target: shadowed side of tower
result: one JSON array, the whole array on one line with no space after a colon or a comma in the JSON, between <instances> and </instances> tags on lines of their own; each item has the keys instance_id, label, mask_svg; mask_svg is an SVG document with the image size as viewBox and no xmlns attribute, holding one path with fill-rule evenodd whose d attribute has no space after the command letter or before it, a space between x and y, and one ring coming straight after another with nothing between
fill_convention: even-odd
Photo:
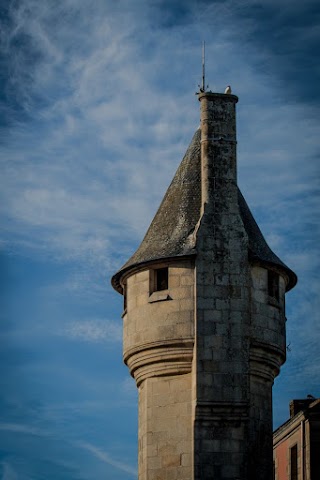
<instances>
[{"instance_id":1,"label":"shadowed side of tower","mask_svg":"<svg viewBox=\"0 0 320 480\"><path fill-rule=\"evenodd\" d=\"M196 285L195 354L193 359L195 416L194 429L194 479L225 478L247 478L246 458L248 454L249 438L250 371L249 364L250 336L250 276L248 256L248 237L240 214L236 174L236 138L235 105L238 100L234 95L203 93L198 96L201 103L201 127L202 215L197 234L197 254L195 264Z\"/></svg>"},{"instance_id":2,"label":"shadowed side of tower","mask_svg":"<svg viewBox=\"0 0 320 480\"><path fill-rule=\"evenodd\" d=\"M235 106L238 100L234 95L203 92L199 95L201 106L201 128L196 132L169 188L138 250L111 280L114 288L124 295L124 360L136 380L139 391L139 480L174 479L184 480L235 479L253 479L270 480L272 473L272 383L285 359L285 324L284 293L296 284L296 276L268 247L237 185Z\"/></svg>"}]
</instances>

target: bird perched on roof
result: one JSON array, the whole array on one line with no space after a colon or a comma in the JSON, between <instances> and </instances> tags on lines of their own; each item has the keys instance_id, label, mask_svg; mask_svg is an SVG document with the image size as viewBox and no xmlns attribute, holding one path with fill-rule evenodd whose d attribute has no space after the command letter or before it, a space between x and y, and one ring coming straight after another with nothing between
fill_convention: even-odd
<instances>
[{"instance_id":1,"label":"bird perched on roof","mask_svg":"<svg viewBox=\"0 0 320 480\"><path fill-rule=\"evenodd\" d=\"M227 94L231 94L231 88L229 84L226 88L224 93Z\"/></svg>"}]
</instances>

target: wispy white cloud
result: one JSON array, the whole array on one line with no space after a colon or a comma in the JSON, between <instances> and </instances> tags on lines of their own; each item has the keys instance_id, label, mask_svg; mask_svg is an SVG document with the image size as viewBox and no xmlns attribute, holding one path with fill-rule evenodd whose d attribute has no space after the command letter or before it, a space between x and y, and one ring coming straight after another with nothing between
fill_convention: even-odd
<instances>
[{"instance_id":1,"label":"wispy white cloud","mask_svg":"<svg viewBox=\"0 0 320 480\"><path fill-rule=\"evenodd\" d=\"M29 435L42 436L48 436L49 434L50 433L31 425L22 424L18 423L9 423L1 422L0 425L0 430L15 433L21 433Z\"/></svg>"},{"instance_id":2,"label":"wispy white cloud","mask_svg":"<svg viewBox=\"0 0 320 480\"><path fill-rule=\"evenodd\" d=\"M131 377L128 376L127 378L123 380L121 385L121 389L125 394L126 395L137 395L137 388L135 380Z\"/></svg>"},{"instance_id":3,"label":"wispy white cloud","mask_svg":"<svg viewBox=\"0 0 320 480\"><path fill-rule=\"evenodd\" d=\"M128 258L146 230L199 122L199 105L193 94L200 80L201 38L207 38L207 77L211 88L221 92L228 83L239 96L238 113L238 165L240 185L266 237L277 254L300 274L300 282L287 301L295 307L288 314L288 339L293 347L280 380L287 379L291 386L316 378L318 362L310 362L305 354L306 350L318 357L317 292L314 281L318 270L316 263L319 239L316 232L319 204L315 192L318 187L319 164L315 160L318 154L319 124L317 120L317 105L306 105L301 98L290 97L279 76L280 69L271 69L276 57L290 70L291 56L269 51L269 46L251 40L260 25L253 16L236 20L242 8L261 5L258 0L209 2L185 2L190 14L187 22L170 23L170 12L161 10L162 2L135 1L128 9L128 1L111 2L103 0L85 0L43 1L29 0L12 4L14 27L5 36L4 50L11 62L10 88L19 109L15 121L6 131L1 149L2 161L2 244L12 252L23 251L36 258L40 256L76 266L59 284L53 280L47 291L47 299L58 298L62 291L76 302L90 290L102 297L108 275ZM42 414L73 430L72 414L81 415L121 405L120 395L131 400L137 388L131 378L111 388L118 395L111 399L105 376L71 367L64 359L28 362L20 369L24 376L42 382L41 390L50 389L47 378L57 378L57 402L61 402L66 384L78 389L87 401L72 402L74 392L67 391L71 399L52 407L43 407ZM87 342L100 347L121 341L121 322L101 318L98 314L88 319L59 319L49 328L45 319L41 326L46 335L60 335L80 346ZM93 444L81 441L78 448L105 463L136 477L136 471ZM35 427L8 423L0 426L5 431L41 436L45 432ZM267 4L276 7L280 15L289 9L299 10L306 2L272 1ZM27 315L18 333L25 344L35 332ZM316 30L296 29L294 47L305 44L308 36L316 36ZM15 48L20 43L26 42L27 48Z\"/></svg>"},{"instance_id":4,"label":"wispy white cloud","mask_svg":"<svg viewBox=\"0 0 320 480\"><path fill-rule=\"evenodd\" d=\"M108 343L121 342L122 338L122 325L120 322L104 319L94 319L90 320L84 320L71 322L58 332L62 335L73 340L78 340L88 342L106 342Z\"/></svg>"},{"instance_id":5,"label":"wispy white cloud","mask_svg":"<svg viewBox=\"0 0 320 480\"><path fill-rule=\"evenodd\" d=\"M57 258L73 260L82 258L111 270L125 258L130 243L141 238L197 124L198 106L173 84L171 89L161 91L153 76L154 67L159 64L165 72L179 55L184 41L184 26L174 28L168 35L177 38L176 50L171 48L171 58L167 58L166 41L160 32L152 32L147 14L140 17L140 3L135 10L126 12L124 21L129 30L118 29L116 9L111 19L97 15L103 7L100 1L98 11L85 22L87 28L75 43L63 22L51 23L54 13L45 1L34 13L31 25L27 21L34 5L31 1L31 10L21 9L17 15L17 30L26 29L36 44L43 45L43 57L33 75L34 88L44 92L59 77L70 87L63 97L55 98L37 109L43 119L39 131L23 127L6 153L10 159L3 169L6 180L4 187L5 215L11 218L6 224L8 241L53 254ZM244 98L244 106L239 105L240 124L245 125L239 135L240 150L239 155L240 179L249 194L250 204L278 211L279 199L299 191L304 194L311 190L315 163L310 161L302 176L296 174L303 155L312 156L315 152L316 127L301 106L280 104L276 109L277 96L262 75L253 70L236 68L243 62L244 53L233 52L234 45L227 39L231 20L216 30L215 36L224 40L224 52L215 46L215 61L223 70L231 58L238 76L236 92ZM152 59L141 55L141 42L147 33L160 42L152 51ZM215 5L210 8L221 9L225 19L233 16L231 5L227 1L223 6ZM61 11L76 11L82 20L82 7L68 1ZM258 104L261 96L272 100L267 104ZM69 47L72 53L69 60L64 53ZM222 76L220 72L216 78L220 83ZM271 182L273 195L268 195ZM256 171L255 178L251 174L254 167ZM189 57L195 49L191 46Z\"/></svg>"},{"instance_id":6,"label":"wispy white cloud","mask_svg":"<svg viewBox=\"0 0 320 480\"><path fill-rule=\"evenodd\" d=\"M19 480L18 474L17 473L10 463L6 461L2 462L1 461L0 465L2 468L2 480Z\"/></svg>"},{"instance_id":7,"label":"wispy white cloud","mask_svg":"<svg viewBox=\"0 0 320 480\"><path fill-rule=\"evenodd\" d=\"M208 79L215 79L210 88L222 89L225 83L231 83L240 98L238 108L240 185L267 238L275 249L293 268L310 273L314 260L316 238L304 225L317 223L319 203L316 196L318 165L314 160L318 150L319 123L315 121L317 107L287 101L275 75L255 67L258 62L268 64L271 53L247 42L245 36L257 29L253 18L244 19L247 29L234 19L243 7L257 5L256 1L212 3L199 9L188 3L194 27L182 23L163 29L155 28L151 20L156 7L137 1L134 8L124 10L122 1L115 9L109 2L98 1L88 15L88 4L69 0L52 7L49 1L21 3L13 13L14 26L5 44L14 66L17 92L27 91L20 100L30 113L29 123L21 123L14 129L14 143L9 137L3 148L3 229L8 248L22 248L63 261L82 261L82 272L77 272L64 283L67 290L75 294L94 272L115 271L130 254L146 229L198 123L198 103L190 96L197 83L200 59L200 37L207 37ZM92 341L108 337L104 327L69 324L69 337ZM29 38L31 51L38 52L38 60L32 65L21 61L13 44L23 34ZM43 100L37 103L33 100L35 92ZM26 74L31 82L25 84ZM296 241L297 232L303 232Z\"/></svg>"},{"instance_id":8,"label":"wispy white cloud","mask_svg":"<svg viewBox=\"0 0 320 480\"><path fill-rule=\"evenodd\" d=\"M136 469L122 461L118 461L114 459L105 451L88 442L82 442L80 441L75 444L80 448L91 454L101 461L116 468L125 472L136 478L137 474Z\"/></svg>"},{"instance_id":9,"label":"wispy white cloud","mask_svg":"<svg viewBox=\"0 0 320 480\"><path fill-rule=\"evenodd\" d=\"M109 453L88 442L82 441L73 441L67 435L63 440L66 446L84 450L88 453L104 463L124 472L135 478L137 474L136 469L125 462L114 459ZM40 437L46 437L50 436L49 432L42 429L25 424L15 423L0 423L0 431L4 431L10 433L30 435ZM2 479L11 480L16 480L20 478L13 465L11 465L7 460L0 463L2 467ZM57 438L61 436L61 431L57 434Z\"/></svg>"}]
</instances>

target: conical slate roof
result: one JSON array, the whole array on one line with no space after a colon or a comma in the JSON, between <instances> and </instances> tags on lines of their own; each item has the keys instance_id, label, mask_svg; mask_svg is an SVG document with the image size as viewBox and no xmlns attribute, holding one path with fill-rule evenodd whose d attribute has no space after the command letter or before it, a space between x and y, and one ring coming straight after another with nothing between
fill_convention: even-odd
<instances>
[{"instance_id":1,"label":"conical slate roof","mask_svg":"<svg viewBox=\"0 0 320 480\"><path fill-rule=\"evenodd\" d=\"M121 293L120 278L125 272L137 266L157 260L183 256L196 255L195 235L193 233L200 218L201 200L201 149L200 142L201 132L199 128L194 135L185 155L139 248L125 264L112 278L112 286ZM285 271L289 279L287 290L291 289L297 282L296 275L275 255L266 242L241 192L238 190L238 198L240 214L249 239L249 258L277 267Z\"/></svg>"}]
</instances>

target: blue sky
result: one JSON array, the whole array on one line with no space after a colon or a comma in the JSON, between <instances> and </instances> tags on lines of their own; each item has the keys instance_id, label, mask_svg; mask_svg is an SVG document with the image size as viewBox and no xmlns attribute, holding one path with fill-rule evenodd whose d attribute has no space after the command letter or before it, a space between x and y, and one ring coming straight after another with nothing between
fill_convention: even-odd
<instances>
[{"instance_id":1,"label":"blue sky","mask_svg":"<svg viewBox=\"0 0 320 480\"><path fill-rule=\"evenodd\" d=\"M0 330L0 480L94 480L104 479L127 480L136 478L137 434L137 398L135 385L122 361L121 332L122 297L111 289L109 278L131 255L143 236L199 123L199 104L194 94L201 79L201 41L207 40L207 80L212 90L221 92L229 83L240 100L237 109L239 185L270 246L299 276L298 286L287 295L287 320L288 358L274 386L274 426L287 420L289 399L320 394L319 272L319 70L320 10L315 0L222 1L108 0L14 0L0 3L1 25L0 111L1 199L1 284L2 302Z\"/></svg>"}]
</instances>

